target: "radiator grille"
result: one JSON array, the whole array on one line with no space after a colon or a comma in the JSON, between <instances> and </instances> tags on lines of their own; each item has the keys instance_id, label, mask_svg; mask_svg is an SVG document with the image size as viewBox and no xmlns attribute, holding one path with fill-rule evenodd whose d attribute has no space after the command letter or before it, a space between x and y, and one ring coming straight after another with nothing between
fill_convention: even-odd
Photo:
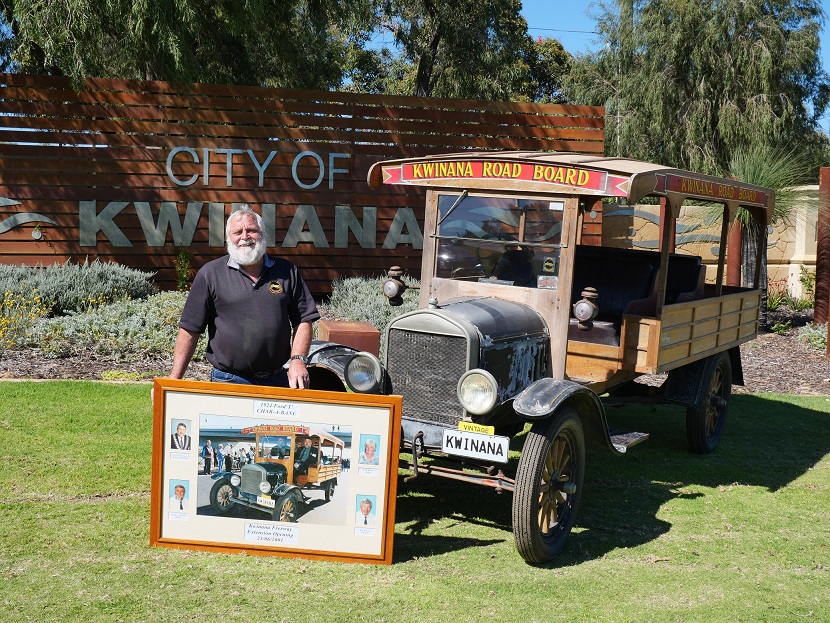
<instances>
[{"instance_id":1,"label":"radiator grille","mask_svg":"<svg viewBox=\"0 0 830 623\"><path fill-rule=\"evenodd\" d=\"M467 369L467 338L421 333L394 329L390 331L388 349L388 371L392 381L393 393L403 395L403 417L416 420L455 427L464 414L457 398L456 387L459 379Z\"/></svg>"}]
</instances>

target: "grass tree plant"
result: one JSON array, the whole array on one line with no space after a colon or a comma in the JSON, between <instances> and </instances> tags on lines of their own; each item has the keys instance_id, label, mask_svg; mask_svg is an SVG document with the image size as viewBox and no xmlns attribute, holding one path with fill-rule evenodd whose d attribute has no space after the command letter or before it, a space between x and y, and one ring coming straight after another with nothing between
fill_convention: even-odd
<instances>
[{"instance_id":1,"label":"grass tree plant","mask_svg":"<svg viewBox=\"0 0 830 623\"><path fill-rule=\"evenodd\" d=\"M816 201L810 201L803 191L803 186L815 180L815 164L810 153L760 142L735 150L723 176L775 190L775 206L771 223L791 223L798 209L811 210L827 209ZM747 210L740 207L736 217L741 227L741 242L740 253L743 278L742 285L749 287L760 286L762 291L761 312L761 323L766 324L767 277L766 230L760 231ZM754 283L754 270L759 238L764 241L759 284Z\"/></svg>"}]
</instances>

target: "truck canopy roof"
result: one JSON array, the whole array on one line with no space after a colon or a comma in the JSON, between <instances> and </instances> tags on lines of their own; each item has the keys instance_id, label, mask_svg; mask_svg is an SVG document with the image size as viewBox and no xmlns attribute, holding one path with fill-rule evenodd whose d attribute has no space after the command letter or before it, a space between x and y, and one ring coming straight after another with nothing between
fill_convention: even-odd
<instances>
[{"instance_id":1,"label":"truck canopy roof","mask_svg":"<svg viewBox=\"0 0 830 623\"><path fill-rule=\"evenodd\" d=\"M368 174L370 188L379 189L385 184L403 184L435 188L495 190L593 195L599 197L625 197L631 205L648 196L667 197L673 204L680 205L686 198L723 203L734 209L738 206L761 209L768 224L771 220L774 204L774 190L728 179L705 175L636 160L568 152L492 152L469 151L458 153L378 162L371 167Z\"/></svg>"}]
</instances>

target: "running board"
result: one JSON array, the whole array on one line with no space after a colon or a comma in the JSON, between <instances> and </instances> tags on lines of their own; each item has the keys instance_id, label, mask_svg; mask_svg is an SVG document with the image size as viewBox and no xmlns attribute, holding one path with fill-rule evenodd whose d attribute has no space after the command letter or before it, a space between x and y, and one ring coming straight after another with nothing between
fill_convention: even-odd
<instances>
[{"instance_id":1,"label":"running board","mask_svg":"<svg viewBox=\"0 0 830 623\"><path fill-rule=\"evenodd\" d=\"M649 433L633 432L610 431L610 439L615 449L621 453L625 453L629 448L648 439Z\"/></svg>"}]
</instances>

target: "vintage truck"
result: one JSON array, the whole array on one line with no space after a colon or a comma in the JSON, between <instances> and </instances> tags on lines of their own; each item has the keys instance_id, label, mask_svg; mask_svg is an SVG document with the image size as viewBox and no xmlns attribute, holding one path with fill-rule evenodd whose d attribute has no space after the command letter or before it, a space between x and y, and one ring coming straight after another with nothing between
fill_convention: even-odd
<instances>
[{"instance_id":1,"label":"vintage truck","mask_svg":"<svg viewBox=\"0 0 830 623\"><path fill-rule=\"evenodd\" d=\"M745 209L754 222L760 258L775 201L769 189L632 160L567 153L501 152L466 153L379 162L370 169L368 181L372 189L427 187L419 310L399 316L386 328L387 348L383 364L373 355L317 343L312 356L312 386L335 388L329 377L341 379L350 391L402 394L403 398L402 440L415 476L424 473L477 483L513 492L512 518L517 550L531 564L549 561L562 549L573 526L583 486L586 442L598 443L616 455L648 437L646 433L609 431L604 406L614 402L657 400L685 407L688 443L692 451L705 454L715 449L722 435L733 383L743 383L738 346L757 336L760 290L725 284L727 239L739 209ZM659 212L659 236L655 251L601 243L601 237L587 235L599 201L634 203L650 200ZM717 261L709 275L700 255L678 253L674 245L679 210L689 199L721 221ZM510 439L523 432L530 423L514 475L505 474ZM400 270L391 270L383 291L395 304L405 287ZM423 459L432 456L456 458L464 464L456 469ZM644 375L663 375L665 379L657 389L634 381Z\"/></svg>"}]
</instances>

